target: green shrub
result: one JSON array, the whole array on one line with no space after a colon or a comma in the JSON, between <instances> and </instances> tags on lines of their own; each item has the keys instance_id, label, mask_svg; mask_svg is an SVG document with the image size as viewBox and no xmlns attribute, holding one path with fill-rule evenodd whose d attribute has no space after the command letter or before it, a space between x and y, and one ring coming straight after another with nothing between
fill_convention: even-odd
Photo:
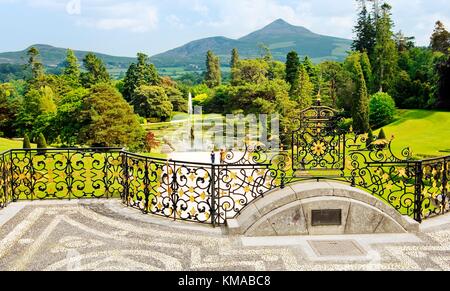
<instances>
[{"instance_id":1,"label":"green shrub","mask_svg":"<svg viewBox=\"0 0 450 291\"><path fill-rule=\"evenodd\" d=\"M43 134L41 133L40 133L37 140L37 147L38 149L46 149L47 147L47 143L45 138ZM44 151L40 150L38 152L38 154L44 154L45 152L45 150Z\"/></svg>"},{"instance_id":2,"label":"green shrub","mask_svg":"<svg viewBox=\"0 0 450 291\"><path fill-rule=\"evenodd\" d=\"M378 140L385 140L387 139L386 134L384 130L385 129L381 129L379 134L378 136Z\"/></svg>"},{"instance_id":3,"label":"green shrub","mask_svg":"<svg viewBox=\"0 0 450 291\"><path fill-rule=\"evenodd\" d=\"M346 132L349 132L351 130L353 123L353 119L351 118L347 118L340 121L339 121L338 125L340 129Z\"/></svg>"},{"instance_id":4,"label":"green shrub","mask_svg":"<svg viewBox=\"0 0 450 291\"><path fill-rule=\"evenodd\" d=\"M386 125L390 124L394 119L396 112L396 107L395 102L391 96L387 93L379 92L372 96L370 103L370 123L373 128L379 128Z\"/></svg>"},{"instance_id":5,"label":"green shrub","mask_svg":"<svg viewBox=\"0 0 450 291\"><path fill-rule=\"evenodd\" d=\"M31 149L31 145L29 136L26 133L23 140L23 149Z\"/></svg>"},{"instance_id":6,"label":"green shrub","mask_svg":"<svg viewBox=\"0 0 450 291\"><path fill-rule=\"evenodd\" d=\"M366 141L366 148L368 149L372 149L373 147L372 143L375 141L375 138L372 130L370 130L368 134L368 137Z\"/></svg>"}]
</instances>

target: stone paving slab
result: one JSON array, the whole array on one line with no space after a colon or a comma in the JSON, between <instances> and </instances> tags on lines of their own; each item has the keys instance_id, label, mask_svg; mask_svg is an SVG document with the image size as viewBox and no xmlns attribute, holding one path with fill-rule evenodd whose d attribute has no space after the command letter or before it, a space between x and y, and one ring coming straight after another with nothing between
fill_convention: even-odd
<instances>
[{"instance_id":1,"label":"stone paving slab","mask_svg":"<svg viewBox=\"0 0 450 291\"><path fill-rule=\"evenodd\" d=\"M433 223L432 230L414 234L388 235L286 237L268 238L248 238L226 235L222 229L209 226L169 221L148 215L144 215L137 210L126 208L118 200L87 200L83 201L65 201L21 202L12 204L0 212L0 270L206 270L242 271L287 270L450 270L450 225L447 220L442 220L444 224ZM355 241L362 249L364 256L318 256L311 247L310 241Z\"/></svg>"}]
</instances>

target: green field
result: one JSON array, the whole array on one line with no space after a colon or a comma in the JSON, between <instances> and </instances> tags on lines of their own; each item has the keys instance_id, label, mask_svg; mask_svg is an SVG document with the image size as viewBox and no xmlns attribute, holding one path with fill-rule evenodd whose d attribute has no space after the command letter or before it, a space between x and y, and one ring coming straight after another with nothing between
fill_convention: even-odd
<instances>
[{"instance_id":1,"label":"green field","mask_svg":"<svg viewBox=\"0 0 450 291\"><path fill-rule=\"evenodd\" d=\"M6 151L10 149L19 149L23 147L22 141L12 140L8 139L0 138L0 152ZM32 146L32 147L36 147L33 143Z\"/></svg>"},{"instance_id":2,"label":"green field","mask_svg":"<svg viewBox=\"0 0 450 291\"><path fill-rule=\"evenodd\" d=\"M410 147L413 152L414 157L419 158L426 158L450 155L450 112L445 112L421 110L399 110L398 115L395 122L383 128L388 138L394 134L394 140L392 144L392 148L396 154L400 153L403 148Z\"/></svg>"}]
</instances>

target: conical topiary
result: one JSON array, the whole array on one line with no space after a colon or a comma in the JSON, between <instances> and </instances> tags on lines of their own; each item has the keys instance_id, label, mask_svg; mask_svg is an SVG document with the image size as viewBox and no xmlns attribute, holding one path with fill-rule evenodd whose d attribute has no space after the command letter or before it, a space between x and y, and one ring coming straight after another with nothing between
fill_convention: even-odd
<instances>
[{"instance_id":1,"label":"conical topiary","mask_svg":"<svg viewBox=\"0 0 450 291\"><path fill-rule=\"evenodd\" d=\"M378 137L379 140L385 140L387 139L386 136L384 129L381 129Z\"/></svg>"},{"instance_id":2,"label":"conical topiary","mask_svg":"<svg viewBox=\"0 0 450 291\"><path fill-rule=\"evenodd\" d=\"M43 134L41 133L40 133L37 140L37 148L40 149L46 149L47 147L47 143L45 138ZM44 154L45 152L45 150L40 150L39 149L38 154Z\"/></svg>"},{"instance_id":3,"label":"conical topiary","mask_svg":"<svg viewBox=\"0 0 450 291\"><path fill-rule=\"evenodd\" d=\"M366 148L368 149L372 149L373 145L372 144L375 140L375 138L372 130L369 130L368 137L366 141Z\"/></svg>"},{"instance_id":4,"label":"conical topiary","mask_svg":"<svg viewBox=\"0 0 450 291\"><path fill-rule=\"evenodd\" d=\"M29 136L26 133L23 139L23 149L31 149L31 145Z\"/></svg>"}]
</instances>

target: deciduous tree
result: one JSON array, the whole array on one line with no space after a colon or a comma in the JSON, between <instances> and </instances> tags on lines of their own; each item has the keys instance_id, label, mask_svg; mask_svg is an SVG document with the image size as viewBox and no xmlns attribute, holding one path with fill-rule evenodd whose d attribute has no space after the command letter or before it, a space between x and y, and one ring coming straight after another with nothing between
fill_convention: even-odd
<instances>
[{"instance_id":1,"label":"deciduous tree","mask_svg":"<svg viewBox=\"0 0 450 291\"><path fill-rule=\"evenodd\" d=\"M123 98L119 92L108 84L103 83L91 87L89 95L83 100L82 121L85 125L81 130L80 135L80 142L90 146L113 147L128 147L132 149L137 149L143 145L144 133L132 108Z\"/></svg>"},{"instance_id":2,"label":"deciduous tree","mask_svg":"<svg viewBox=\"0 0 450 291\"><path fill-rule=\"evenodd\" d=\"M168 97L163 87L155 86L151 86L143 85L136 90L135 95L132 101L132 105L134 106L136 113L143 117L148 118L159 118L163 120L167 120L172 116L173 106Z\"/></svg>"}]
</instances>

